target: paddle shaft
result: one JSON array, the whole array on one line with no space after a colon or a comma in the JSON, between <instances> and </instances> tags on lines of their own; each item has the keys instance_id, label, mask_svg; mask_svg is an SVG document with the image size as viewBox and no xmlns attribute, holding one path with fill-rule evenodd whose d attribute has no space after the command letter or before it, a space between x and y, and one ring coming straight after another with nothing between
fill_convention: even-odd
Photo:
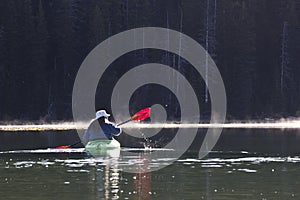
<instances>
[{"instance_id":1,"label":"paddle shaft","mask_svg":"<svg viewBox=\"0 0 300 200\"><path fill-rule=\"evenodd\" d=\"M79 141L73 144L69 145L68 144L68 148L69 148L81 143L81 141Z\"/></svg>"},{"instance_id":2,"label":"paddle shaft","mask_svg":"<svg viewBox=\"0 0 300 200\"><path fill-rule=\"evenodd\" d=\"M118 126L128 123L128 122L132 121L131 117L130 119L125 121L118 124L116 125Z\"/></svg>"}]
</instances>

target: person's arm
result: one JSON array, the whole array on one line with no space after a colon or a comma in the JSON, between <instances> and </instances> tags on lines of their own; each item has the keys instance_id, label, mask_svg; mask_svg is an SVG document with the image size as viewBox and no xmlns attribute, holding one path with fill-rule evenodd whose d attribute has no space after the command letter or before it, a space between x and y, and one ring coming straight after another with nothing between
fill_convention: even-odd
<instances>
[{"instance_id":1,"label":"person's arm","mask_svg":"<svg viewBox=\"0 0 300 200\"><path fill-rule=\"evenodd\" d=\"M108 123L106 127L108 127L106 128L110 130L109 131L112 135L116 136L120 135L122 131L121 128L111 123Z\"/></svg>"}]
</instances>

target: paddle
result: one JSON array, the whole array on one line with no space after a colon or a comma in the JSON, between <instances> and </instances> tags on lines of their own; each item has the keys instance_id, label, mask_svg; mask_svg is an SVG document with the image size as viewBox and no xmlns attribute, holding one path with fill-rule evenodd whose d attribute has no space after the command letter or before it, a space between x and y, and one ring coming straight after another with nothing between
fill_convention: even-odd
<instances>
[{"instance_id":1,"label":"paddle","mask_svg":"<svg viewBox=\"0 0 300 200\"><path fill-rule=\"evenodd\" d=\"M71 145L63 146L59 146L55 148L57 149L63 149L70 148L76 145L81 143L81 141L77 142Z\"/></svg>"},{"instance_id":2,"label":"paddle","mask_svg":"<svg viewBox=\"0 0 300 200\"><path fill-rule=\"evenodd\" d=\"M149 117L150 117L151 113L151 108L149 107L146 108L141 110L135 114L129 119L121 123L117 124L118 126L122 125L131 121L141 121Z\"/></svg>"},{"instance_id":3,"label":"paddle","mask_svg":"<svg viewBox=\"0 0 300 200\"><path fill-rule=\"evenodd\" d=\"M150 117L151 113L151 108L149 107L146 108L141 110L135 114L129 119L121 123L117 124L117 126L119 126L127 123L131 121L141 121L149 117ZM77 142L73 144L64 146L59 146L55 148L57 149L65 149L70 148L76 145L81 143L81 141Z\"/></svg>"}]
</instances>

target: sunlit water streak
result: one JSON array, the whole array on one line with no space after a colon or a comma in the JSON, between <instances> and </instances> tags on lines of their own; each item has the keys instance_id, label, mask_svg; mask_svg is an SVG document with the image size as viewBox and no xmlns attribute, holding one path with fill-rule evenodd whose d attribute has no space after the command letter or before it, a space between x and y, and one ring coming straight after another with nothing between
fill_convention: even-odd
<instances>
[{"instance_id":1,"label":"sunlit water streak","mask_svg":"<svg viewBox=\"0 0 300 200\"><path fill-rule=\"evenodd\" d=\"M62 153L80 153L83 157L78 159L74 158L60 159L54 157L55 159L50 161L50 160L33 161L31 160L27 161L25 160L14 163L15 166L31 167L34 165L53 165L56 163L63 163L68 166L76 168L81 167L88 164L89 165L100 164L98 163L107 164L113 160L115 164L129 166L142 162L146 156L151 154L156 151L163 151L167 152L174 151L174 149L160 148L121 148L121 157L108 157L104 156L96 157L92 156L83 148L77 148L61 149L49 148L47 149L27 150L5 151L0 152L0 155L11 155L13 154L18 155L18 154L22 155L26 154L31 155L41 155L50 154L59 155ZM264 163L300 163L300 156L258 156L260 155L255 156L249 152L243 151L238 152L226 152L231 154L237 156L231 157L209 157L202 159L194 158L190 158L176 159L176 162L185 165L196 165L200 163L201 167L209 168L232 167L240 165L251 165L249 166L258 165ZM174 158L169 157L153 158L151 160L149 156L147 164L162 164L165 162L175 162ZM219 155L224 155L227 153L222 151L213 151L212 153ZM256 172L251 169L240 169L243 171L251 173ZM132 151L140 153L137 155L126 154L126 152L132 152Z\"/></svg>"},{"instance_id":2,"label":"sunlit water streak","mask_svg":"<svg viewBox=\"0 0 300 200\"><path fill-rule=\"evenodd\" d=\"M83 153L85 150L85 148L68 148L64 149L52 148L47 148L49 149L45 149L27 150L21 150L5 151L1 151L0 154L25 154L23 153L33 154L48 153L46 154L53 153Z\"/></svg>"},{"instance_id":3,"label":"sunlit water streak","mask_svg":"<svg viewBox=\"0 0 300 200\"><path fill-rule=\"evenodd\" d=\"M230 158L218 158L198 159L191 159L193 158L181 159L177 161L179 162L192 163L215 163L222 164L229 163L233 164L233 163L237 164L244 163L258 164L263 163L275 162L284 163L282 162L293 163L300 163L300 157L254 157L250 156L252 157L248 157Z\"/></svg>"},{"instance_id":4,"label":"sunlit water streak","mask_svg":"<svg viewBox=\"0 0 300 200\"><path fill-rule=\"evenodd\" d=\"M147 123L149 124L143 123L131 123L125 124L120 127L125 128L132 129L136 129L145 128L143 129L152 128L236 128L259 129L300 129L300 120L295 120L291 121L286 121L262 122L246 122L218 124L201 123L197 124L185 123ZM89 123L87 122L78 123L68 122L63 123L51 124L39 124L7 125L0 125L0 131L42 131L55 130L59 131L79 129L86 129Z\"/></svg>"},{"instance_id":5,"label":"sunlit water streak","mask_svg":"<svg viewBox=\"0 0 300 200\"><path fill-rule=\"evenodd\" d=\"M63 149L53 148L48 148L46 149L27 150L22 150L4 151L0 151L0 154L28 154L40 154L47 153L45 154L60 153L82 153L86 152L85 148L67 148ZM126 152L135 151L144 152L163 151L174 151L174 149L160 148L152 148L148 147L144 148L128 148L122 147L121 151Z\"/></svg>"},{"instance_id":6,"label":"sunlit water streak","mask_svg":"<svg viewBox=\"0 0 300 200\"><path fill-rule=\"evenodd\" d=\"M24 156L23 154L10 157L2 157L0 168L2 173L1 182L2 194L17 199L24 199L24 196L35 197L38 191L38 198L50 199L58 193L63 194L61 199L83 199L178 199L178 195L181 199L299 199L299 169L300 157L274 157L258 155L243 151L233 153L220 151L215 153L214 157L208 157L204 159L190 158L182 158L166 168L159 171L148 173L139 172L135 173L125 173L123 169L137 167L143 164L154 168L170 162L172 158L165 157L159 160L153 160L146 154L134 156L122 156L118 158L77 156L45 156L45 154ZM15 188L24 188L24 190L16 190ZM123 150L128 152L133 148ZM148 162L142 162L147 158Z\"/></svg>"},{"instance_id":7,"label":"sunlit water streak","mask_svg":"<svg viewBox=\"0 0 300 200\"><path fill-rule=\"evenodd\" d=\"M156 167L160 165L169 164L175 161L175 164L183 165L192 166L198 165L204 168L228 168L230 173L233 171L240 171L250 173L254 173L258 170L254 167L266 163L287 163L300 164L300 157L297 156L293 157L273 157L251 156L242 157L230 158L212 158L200 159L192 158L180 159L176 161L172 158L167 157L158 159L147 159L147 165L151 166ZM64 165L71 168L81 169L85 166L106 165L128 166L132 166L144 164L144 160L140 155L134 156L130 156L126 156L118 157L119 158L101 157L94 157L88 156L80 158L76 158L62 159L57 158L38 160L21 160L11 163L14 167L19 168L24 168L33 167L39 165L48 167L58 164ZM44 151L34 151L29 152L23 151L23 153L45 153L45 149ZM82 152L82 150L77 149L76 152ZM124 150L129 152L129 149ZM53 153L52 150L48 152ZM239 166L243 166L242 168Z\"/></svg>"}]
</instances>

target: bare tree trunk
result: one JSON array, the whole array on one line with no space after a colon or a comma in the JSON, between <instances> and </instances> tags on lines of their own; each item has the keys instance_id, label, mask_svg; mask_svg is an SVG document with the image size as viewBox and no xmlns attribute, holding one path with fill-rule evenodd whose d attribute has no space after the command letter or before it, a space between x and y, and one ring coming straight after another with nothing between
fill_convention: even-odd
<instances>
[{"instance_id":1,"label":"bare tree trunk","mask_svg":"<svg viewBox=\"0 0 300 200\"><path fill-rule=\"evenodd\" d=\"M283 94L284 89L285 85L285 79L288 75L287 70L288 72L288 66L287 66L289 61L288 60L288 54L287 50L288 46L288 23L285 21L283 24L282 36L281 51L281 77L280 81L281 93Z\"/></svg>"}]
</instances>

